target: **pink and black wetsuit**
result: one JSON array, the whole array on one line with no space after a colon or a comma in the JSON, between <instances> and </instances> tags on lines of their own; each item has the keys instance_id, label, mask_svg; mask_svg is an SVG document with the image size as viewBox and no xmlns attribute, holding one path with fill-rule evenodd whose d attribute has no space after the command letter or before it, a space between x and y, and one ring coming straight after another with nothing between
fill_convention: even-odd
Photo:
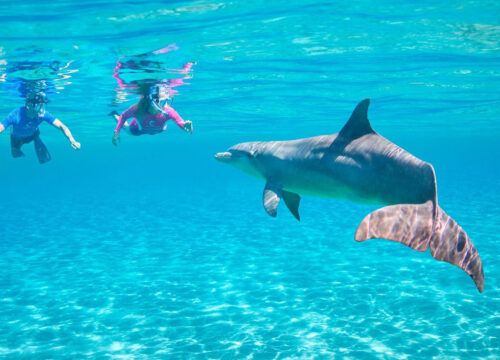
<instances>
[{"instance_id":1,"label":"pink and black wetsuit","mask_svg":"<svg viewBox=\"0 0 500 360\"><path fill-rule=\"evenodd\" d=\"M121 114L114 132L119 133L124 124L127 119L132 118L134 119L129 124L129 129L131 134L137 136L144 134L154 135L155 134L160 133L166 130L167 126L166 122L170 119L174 120L177 125L183 130L185 122L173 108L167 105L163 109L163 113L151 114L146 112L140 121L135 117L138 109L138 104L134 104Z\"/></svg>"}]
</instances>

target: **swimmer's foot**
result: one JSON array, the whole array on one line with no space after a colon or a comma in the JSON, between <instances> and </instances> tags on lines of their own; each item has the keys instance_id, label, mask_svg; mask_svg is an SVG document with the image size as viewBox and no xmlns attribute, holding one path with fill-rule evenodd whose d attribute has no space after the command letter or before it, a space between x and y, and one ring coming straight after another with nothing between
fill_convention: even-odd
<instances>
[{"instance_id":1,"label":"swimmer's foot","mask_svg":"<svg viewBox=\"0 0 500 360\"><path fill-rule=\"evenodd\" d=\"M15 158L21 157L25 156L23 152L18 148L12 147L11 149L12 157Z\"/></svg>"},{"instance_id":2,"label":"swimmer's foot","mask_svg":"<svg viewBox=\"0 0 500 360\"><path fill-rule=\"evenodd\" d=\"M118 122L119 122L120 116L118 112L114 110L112 111L108 114L108 116L112 116L115 121Z\"/></svg>"}]
</instances>

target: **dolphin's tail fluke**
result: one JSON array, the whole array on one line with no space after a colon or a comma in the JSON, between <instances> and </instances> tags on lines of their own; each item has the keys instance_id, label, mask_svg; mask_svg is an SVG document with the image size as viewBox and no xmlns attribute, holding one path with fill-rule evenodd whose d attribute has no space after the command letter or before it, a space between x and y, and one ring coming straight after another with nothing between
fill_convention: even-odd
<instances>
[{"instance_id":1,"label":"dolphin's tail fluke","mask_svg":"<svg viewBox=\"0 0 500 360\"><path fill-rule=\"evenodd\" d=\"M482 263L479 254L466 232L450 217L440 208L438 208L438 215L436 225L430 244L432 255L435 259L448 262L459 267L472 277L479 291L482 292L484 288L484 275Z\"/></svg>"},{"instance_id":2,"label":"dolphin's tail fluke","mask_svg":"<svg viewBox=\"0 0 500 360\"><path fill-rule=\"evenodd\" d=\"M423 204L405 204L388 206L377 210L366 216L358 227L355 236L356 241L362 241L374 238L382 238L402 243L417 251L425 251L430 247L432 255L435 259L451 263L459 267L472 277L479 291L482 292L484 287L484 275L481 260L476 249L468 236L462 228L438 206L436 210L433 201L429 201Z\"/></svg>"}]
</instances>

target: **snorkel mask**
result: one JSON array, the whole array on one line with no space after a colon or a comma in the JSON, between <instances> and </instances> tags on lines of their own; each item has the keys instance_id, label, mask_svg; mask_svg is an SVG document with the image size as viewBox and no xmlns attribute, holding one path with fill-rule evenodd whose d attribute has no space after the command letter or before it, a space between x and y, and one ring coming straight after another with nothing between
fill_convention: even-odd
<instances>
[{"instance_id":1,"label":"snorkel mask","mask_svg":"<svg viewBox=\"0 0 500 360\"><path fill-rule=\"evenodd\" d=\"M37 93L31 93L27 95L26 100L26 107L30 109L32 109L39 115L37 116L41 116L45 115L46 109L46 104L50 102L49 101L46 96L44 92L41 92Z\"/></svg>"},{"instance_id":2,"label":"snorkel mask","mask_svg":"<svg viewBox=\"0 0 500 360\"><path fill-rule=\"evenodd\" d=\"M156 110L161 113L165 112L164 111L164 107L171 104L171 98L169 92L168 94L168 90L163 87L157 85L152 87L148 96L150 103L153 107Z\"/></svg>"}]
</instances>

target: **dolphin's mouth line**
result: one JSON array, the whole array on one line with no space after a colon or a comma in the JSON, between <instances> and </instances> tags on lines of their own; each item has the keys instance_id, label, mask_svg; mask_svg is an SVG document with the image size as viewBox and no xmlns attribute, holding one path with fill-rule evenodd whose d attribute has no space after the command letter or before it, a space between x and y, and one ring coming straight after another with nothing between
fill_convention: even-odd
<instances>
[{"instance_id":1,"label":"dolphin's mouth line","mask_svg":"<svg viewBox=\"0 0 500 360\"><path fill-rule=\"evenodd\" d=\"M215 159L220 160L227 160L231 159L232 155L230 152L220 152L215 154Z\"/></svg>"}]
</instances>

